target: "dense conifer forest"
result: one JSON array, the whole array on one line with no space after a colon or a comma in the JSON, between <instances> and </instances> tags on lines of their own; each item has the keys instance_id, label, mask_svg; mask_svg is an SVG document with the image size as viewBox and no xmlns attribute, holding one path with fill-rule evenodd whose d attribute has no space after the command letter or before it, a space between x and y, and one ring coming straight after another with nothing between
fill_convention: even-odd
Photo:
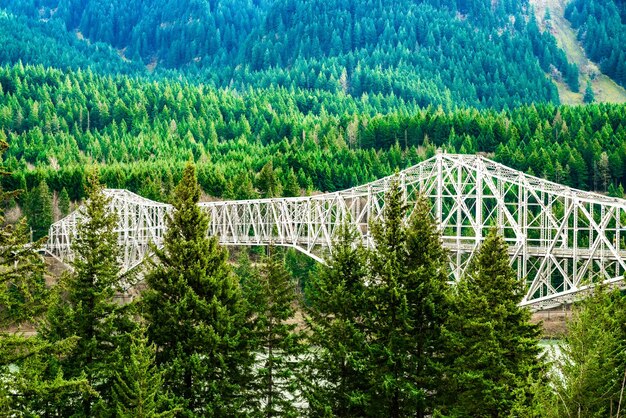
<instances>
[{"instance_id":1,"label":"dense conifer forest","mask_svg":"<svg viewBox=\"0 0 626 418\"><path fill-rule=\"evenodd\" d=\"M182 76L193 82L245 90L248 86L260 88L273 87L315 89L361 97L364 93L394 95L421 106L440 105L447 109L459 106L500 109L535 102L559 103L558 92L550 77L564 80L573 91L578 91L578 68L569 62L550 34L540 31L527 1L439 0L382 2L373 0L295 1L189 1L175 2L158 0L125 2L89 0L68 1L42 0L30 1L2 0L0 4L5 10L0 35L8 45L0 53L0 63L13 64L19 61L66 69L91 68L102 73L121 72L147 77ZM40 44L51 45L50 49L40 50ZM467 54L468 47L477 52Z\"/></svg>"},{"instance_id":2,"label":"dense conifer forest","mask_svg":"<svg viewBox=\"0 0 626 418\"><path fill-rule=\"evenodd\" d=\"M460 153L485 153L508 166L567 185L622 196L626 177L626 106L601 103L578 107L533 104L506 111L463 109L447 111L431 106L423 108L394 95L350 96L317 90L274 88L235 91L167 80L149 82L124 76L104 77L90 71L63 71L18 65L0 69L0 138L10 144L3 159L12 174L1 179L5 188L39 193L42 180L53 194L65 191L73 202L85 197L86 166L101 166L101 180L112 188L126 188L153 199L166 200L188 159L197 160L200 185L208 195L226 199L298 195L303 192L340 190L372 180L417 163L435 154L437 148ZM44 222L37 230L44 234L47 227ZM17 198L25 204L28 195Z\"/></svg>"},{"instance_id":3,"label":"dense conifer forest","mask_svg":"<svg viewBox=\"0 0 626 418\"><path fill-rule=\"evenodd\" d=\"M601 70L623 86L626 86L626 3L622 0L596 1L587 1L575 0L570 3L566 10L566 17L578 31L578 36L590 58L600 64Z\"/></svg>"},{"instance_id":4,"label":"dense conifer forest","mask_svg":"<svg viewBox=\"0 0 626 418\"><path fill-rule=\"evenodd\" d=\"M493 228L458 283L449 283L449 260L428 200L421 196L409 207L396 178L385 198L383 217L370 225L373 246L365 247L357 230L343 224L324 265L279 247L228 251L206 232L209 216L196 205L201 200L297 196L344 189L386 176L443 152L485 155L512 168L573 187L623 198L626 184L626 104L597 103L591 84L580 85L579 71L549 32L538 24L529 0L130 0L0 0L0 416L83 417L621 417L626 416L624 381L626 365L625 305L622 293L599 287L590 298L573 306L566 333L553 351L540 346L541 328L519 304L524 294L523 281L510 266L506 242ZM137 270L120 275L116 214L109 212L104 187L125 189L174 206L163 242ZM626 86L626 3L622 0L571 0L565 12L589 58L618 83ZM40 255L50 224L81 205L87 217L76 228L71 265L62 274ZM584 95L585 106L561 106L556 84Z\"/></svg>"}]
</instances>

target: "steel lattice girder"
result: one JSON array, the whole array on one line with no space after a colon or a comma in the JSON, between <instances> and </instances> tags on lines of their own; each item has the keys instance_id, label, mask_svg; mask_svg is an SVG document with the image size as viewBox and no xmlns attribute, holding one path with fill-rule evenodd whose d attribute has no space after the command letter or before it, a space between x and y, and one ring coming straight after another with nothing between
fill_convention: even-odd
<instances>
[{"instance_id":1,"label":"steel lattice girder","mask_svg":"<svg viewBox=\"0 0 626 418\"><path fill-rule=\"evenodd\" d=\"M508 243L511 262L519 277L525 279L528 291L521 304L540 309L569 302L596 283L603 282L621 285L626 268L626 200L574 189L531 176L509 168L480 156L441 154L400 172L398 177L410 209L419 191L432 201L432 214L441 227L443 244L450 252L451 277L456 281L464 273L473 255L492 227L496 227ZM369 230L370 222L381 217L384 205L384 196L394 176L390 176L352 189L305 197L209 202L199 204L210 216L208 235L216 235L223 245L272 245L293 247L321 262L332 249L334 233L345 220L355 225L368 246L373 245ZM148 200L125 190L105 190L111 198L111 208L119 217L118 231L123 252L122 270L127 271L142 262L152 243L162 245L166 215L173 209L169 205ZM67 262L72 259L71 242L77 223L83 215L80 208L67 217L52 225L46 250L61 261Z\"/></svg>"}]
</instances>

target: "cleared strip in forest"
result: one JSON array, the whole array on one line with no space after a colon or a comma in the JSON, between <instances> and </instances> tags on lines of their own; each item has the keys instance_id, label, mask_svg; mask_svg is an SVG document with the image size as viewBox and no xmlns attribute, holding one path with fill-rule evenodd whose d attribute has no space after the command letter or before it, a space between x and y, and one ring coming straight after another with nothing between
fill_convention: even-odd
<instances>
[{"instance_id":1,"label":"cleared strip in forest","mask_svg":"<svg viewBox=\"0 0 626 418\"><path fill-rule=\"evenodd\" d=\"M598 65L588 58L582 46L578 41L576 31L564 16L565 9L570 0L530 0L531 5L535 8L536 19L543 30L548 26L550 31L557 41L560 48L564 50L569 61L576 64L579 68L580 74L580 92L576 93L571 91L563 81L554 80L558 88L562 104L582 104L584 91L587 81L591 80L593 90L597 102L626 103L626 90L617 84L609 77L602 73ZM547 9L551 17L548 23L545 19Z\"/></svg>"}]
</instances>

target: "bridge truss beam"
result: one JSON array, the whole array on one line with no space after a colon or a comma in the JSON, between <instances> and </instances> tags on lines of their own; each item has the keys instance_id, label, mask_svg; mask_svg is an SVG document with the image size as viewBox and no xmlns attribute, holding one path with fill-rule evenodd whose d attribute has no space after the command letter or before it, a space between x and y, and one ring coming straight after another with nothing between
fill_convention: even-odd
<instances>
[{"instance_id":1,"label":"bridge truss beam","mask_svg":"<svg viewBox=\"0 0 626 418\"><path fill-rule=\"evenodd\" d=\"M479 156L438 154L432 158L398 173L398 179L410 211L418 193L422 193L432 201L432 214L440 226L444 245L450 252L450 268L452 280L457 280L464 274L475 252L494 226L508 243L512 266L527 284L527 293L522 303L539 309L567 303L600 281L620 286L626 269L626 229L626 201L570 188L524 174ZM333 238L338 227L345 221L352 223L362 235L365 244L371 248L370 222L381 218L384 206L384 197L392 182L393 176L347 190L305 197L209 202L199 204L210 216L208 235L216 235L223 245L272 245L293 247L321 262L332 250ZM140 263L149 249L149 241L161 246L167 214L172 206L145 199L126 191L106 190L112 198L111 207L118 215L120 243L124 250L123 269L128 270ZM47 251L63 261L71 260L71 236L83 213L79 210L51 226Z\"/></svg>"}]
</instances>

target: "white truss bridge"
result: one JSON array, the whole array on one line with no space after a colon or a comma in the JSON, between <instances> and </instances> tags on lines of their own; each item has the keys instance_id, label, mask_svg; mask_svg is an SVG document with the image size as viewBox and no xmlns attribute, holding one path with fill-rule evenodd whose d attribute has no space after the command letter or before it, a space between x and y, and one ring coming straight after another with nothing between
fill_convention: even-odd
<instances>
[{"instance_id":1,"label":"white truss bridge","mask_svg":"<svg viewBox=\"0 0 626 418\"><path fill-rule=\"evenodd\" d=\"M443 244L450 252L451 277L458 280L490 229L495 226L508 242L512 266L527 284L527 293L521 304L536 309L543 309L570 302L601 282L622 287L626 265L626 200L578 190L554 183L519 172L480 156L440 154L400 172L397 177L410 207L419 191L432 201L432 214L441 227ZM332 249L335 231L345 221L352 223L362 235L365 245L372 246L369 224L380 217L384 206L384 196L392 181L393 176L346 190L304 197L208 202L198 204L210 215L209 235L216 235L222 244L243 246L270 245L293 247L321 262ZM118 216L118 233L123 256L120 262L123 272L138 266L150 250L149 242L161 246L170 205L149 200L125 190L107 189L106 193L111 199L110 207ZM72 259L71 243L77 224L82 216L81 208L51 226L45 251L65 263Z\"/></svg>"}]
</instances>

